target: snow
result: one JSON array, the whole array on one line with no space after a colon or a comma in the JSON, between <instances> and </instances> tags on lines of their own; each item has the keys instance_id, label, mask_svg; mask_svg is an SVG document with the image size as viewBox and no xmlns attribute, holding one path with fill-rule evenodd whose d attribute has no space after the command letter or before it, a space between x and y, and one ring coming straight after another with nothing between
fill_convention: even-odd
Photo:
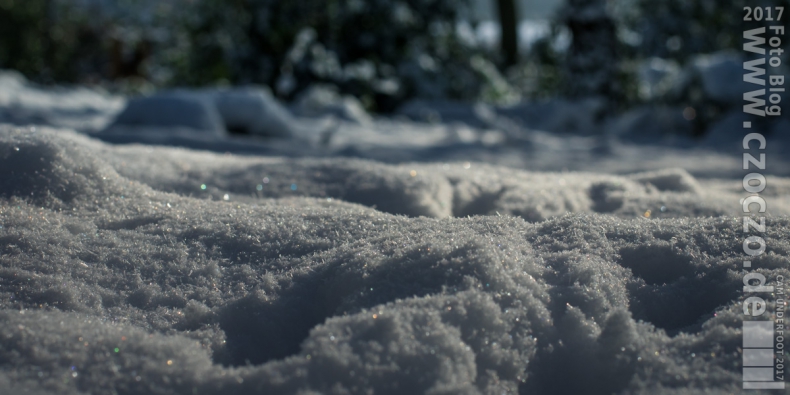
<instances>
[{"instance_id":1,"label":"snow","mask_svg":"<svg viewBox=\"0 0 790 395\"><path fill-rule=\"evenodd\" d=\"M173 128L190 128L192 133L204 133L217 137L222 137L225 133L223 121L216 107L205 100L187 95L175 94L160 94L149 97L135 98L129 101L125 109L118 115L110 126L108 132L114 132L118 129L135 129L149 127L159 128L165 130Z\"/></svg>"},{"instance_id":2,"label":"snow","mask_svg":"<svg viewBox=\"0 0 790 395\"><path fill-rule=\"evenodd\" d=\"M729 53L726 52L703 56L700 56L694 60L693 68L694 72L698 73L702 80L702 85L705 95L712 100L730 105L736 105L742 102L744 92L749 92L751 87L747 82L743 81L744 69L744 59L736 53ZM730 81L730 83L723 84L721 81Z\"/></svg>"},{"instance_id":3,"label":"snow","mask_svg":"<svg viewBox=\"0 0 790 395\"><path fill-rule=\"evenodd\" d=\"M18 124L43 124L75 129L86 132L96 132L107 126L115 115L125 106L126 99L108 93L82 87L60 87L52 89L46 89L32 85L26 81L22 75L12 71L0 70L0 122Z\"/></svg>"},{"instance_id":4,"label":"snow","mask_svg":"<svg viewBox=\"0 0 790 395\"><path fill-rule=\"evenodd\" d=\"M296 137L300 135L300 128L289 112L275 100L269 91L263 88L248 87L239 89L224 89L206 92L213 100L227 127L255 135L273 137Z\"/></svg>"},{"instance_id":5,"label":"snow","mask_svg":"<svg viewBox=\"0 0 790 395\"><path fill-rule=\"evenodd\" d=\"M301 123L295 120L287 109L274 99L268 89L252 87L191 90L183 89L130 99L127 105L114 119L104 133L117 134L132 134L136 133L162 135L170 132L195 133L218 139L225 137L228 131L265 137L288 138L310 138Z\"/></svg>"},{"instance_id":6,"label":"snow","mask_svg":"<svg viewBox=\"0 0 790 395\"><path fill-rule=\"evenodd\" d=\"M541 18L539 19L527 19L519 21L517 30L519 46L521 50L527 50L536 42L549 34L550 30L549 18ZM498 22L493 20L483 20L478 23L473 31L468 33L464 30L468 29L472 30L468 24L462 24L459 28L463 33L470 37L470 41L481 44L488 48L495 48L499 43L501 32L501 28ZM526 9L535 8L531 6Z\"/></svg>"},{"instance_id":7,"label":"snow","mask_svg":"<svg viewBox=\"0 0 790 395\"><path fill-rule=\"evenodd\" d=\"M551 125L595 107L593 103L542 104L547 120L526 104L511 109L458 103L422 104L389 119L369 116L365 123L337 116L331 102L311 107L310 118L295 116L259 88L186 92L130 100L127 115L135 110L145 125L120 132L102 127L73 130L59 114L75 114L68 122L105 126L121 112L126 99L80 88L45 90L4 75L0 82L17 90L3 97L0 139L0 386L11 393L74 394L100 393L153 394L433 393L638 394L732 393L741 391L742 254L742 164L735 148L717 151L685 141L660 145L635 144L614 134L566 135L537 130L529 122ZM768 279L790 275L790 167L774 152L768 173L767 253L752 261ZM279 139L227 135L229 126L284 131ZM646 109L632 121L611 124L651 126ZM433 123L421 122L419 108L434 112Z\"/></svg>"},{"instance_id":8,"label":"snow","mask_svg":"<svg viewBox=\"0 0 790 395\"><path fill-rule=\"evenodd\" d=\"M304 117L317 117L329 115L348 121L357 123L361 125L370 126L372 118L365 110L360 101L352 96L341 96L336 90L329 86L324 86L316 84L310 87L303 93L297 99L293 108L295 114Z\"/></svg>"}]
</instances>

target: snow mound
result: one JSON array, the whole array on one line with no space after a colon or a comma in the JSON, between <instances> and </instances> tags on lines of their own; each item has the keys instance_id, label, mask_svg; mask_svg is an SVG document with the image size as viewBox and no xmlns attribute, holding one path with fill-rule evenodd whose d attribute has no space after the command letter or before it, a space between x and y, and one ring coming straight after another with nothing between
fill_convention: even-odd
<instances>
[{"instance_id":1,"label":"snow mound","mask_svg":"<svg viewBox=\"0 0 790 395\"><path fill-rule=\"evenodd\" d=\"M247 88L225 89L204 92L215 104L227 128L234 131L266 137L292 138L300 136L299 126L287 109L276 100L267 89L248 87Z\"/></svg>"},{"instance_id":2,"label":"snow mound","mask_svg":"<svg viewBox=\"0 0 790 395\"><path fill-rule=\"evenodd\" d=\"M607 107L602 100L595 98L576 100L557 99L545 102L526 102L504 107L497 108L497 114L513 119L528 128L559 133L570 133L586 135L594 135L598 133L600 128L599 121L602 117Z\"/></svg>"},{"instance_id":3,"label":"snow mound","mask_svg":"<svg viewBox=\"0 0 790 395\"><path fill-rule=\"evenodd\" d=\"M0 70L0 122L21 125L47 125L74 129L85 132L95 132L103 129L123 107L126 99L105 92L84 87L55 87L43 88L30 83L19 72L4 70Z\"/></svg>"},{"instance_id":4,"label":"snow mound","mask_svg":"<svg viewBox=\"0 0 790 395\"><path fill-rule=\"evenodd\" d=\"M331 87L316 84L309 88L297 98L293 106L296 114L300 116L307 117L332 116L361 125L370 126L373 120L371 116L366 112L361 102L353 96L341 96L336 90Z\"/></svg>"},{"instance_id":5,"label":"snow mound","mask_svg":"<svg viewBox=\"0 0 790 395\"><path fill-rule=\"evenodd\" d=\"M50 132L39 133L31 130L18 130L3 128L0 137L0 168L4 169L0 177L0 196L10 198L14 196L28 198L41 204L58 204L71 202L86 194L105 193L116 192L108 185L107 178L118 178L117 173L105 163L98 161L91 152L98 144L84 137L74 134L69 134L70 138L64 138Z\"/></svg>"},{"instance_id":6,"label":"snow mound","mask_svg":"<svg viewBox=\"0 0 790 395\"><path fill-rule=\"evenodd\" d=\"M728 181L697 180L682 170L667 170L624 176L564 173L532 173L476 163L389 165L368 161L242 157L145 146L113 147L67 131L0 128L0 178L0 386L16 393L100 394L110 388L126 394L461 393L465 394L538 393L732 393L740 390L742 297L738 238L743 224L732 217L688 218L708 210L730 208L738 189ZM790 276L790 217L773 215L764 234L769 250L753 262L767 277ZM675 218L658 219L638 212L661 203L676 209ZM776 179L783 191L790 189L788 180Z\"/></svg>"},{"instance_id":7,"label":"snow mound","mask_svg":"<svg viewBox=\"0 0 790 395\"><path fill-rule=\"evenodd\" d=\"M220 140L230 132L268 138L292 139L313 142L322 134L319 126L317 133L312 132L308 125L298 121L264 88L251 87L229 89L181 90L168 91L149 96L132 99L104 133L112 135L110 140L119 136L138 135L136 141L159 142L168 138L179 137L187 143L191 135L196 140L207 139Z\"/></svg>"},{"instance_id":8,"label":"snow mound","mask_svg":"<svg viewBox=\"0 0 790 395\"><path fill-rule=\"evenodd\" d=\"M442 218L450 216L461 217L479 215L517 215L533 223L568 213L581 212L598 212L629 218L648 215L654 217L684 217L738 215L739 206L735 204L741 197L737 188L721 189L708 193L691 174L681 169L667 169L621 176L579 172L531 172L477 163L459 162L440 164L407 164L387 165L372 161L355 159L293 159L270 157L227 160L225 155L158 147L125 146L117 148L104 158L121 174L159 190L191 196L251 203L264 199L296 196L339 199L368 206L393 214ZM790 214L790 204L776 200L768 209L775 214Z\"/></svg>"},{"instance_id":9,"label":"snow mound","mask_svg":"<svg viewBox=\"0 0 790 395\"><path fill-rule=\"evenodd\" d=\"M721 52L710 55L700 56L693 62L691 73L698 73L706 97L716 102L731 105L735 105L740 104L743 100L743 92L748 92L753 89L749 84L743 81L744 69L744 59L736 53L724 52ZM727 80L730 83L722 83Z\"/></svg>"},{"instance_id":10,"label":"snow mound","mask_svg":"<svg viewBox=\"0 0 790 395\"><path fill-rule=\"evenodd\" d=\"M225 130L222 118L213 103L200 97L192 95L176 93L162 93L156 95L131 99L124 110L118 115L106 132L116 132L120 129L124 130L142 128L157 128L162 131L168 128L186 128L192 131L217 137L224 136Z\"/></svg>"},{"instance_id":11,"label":"snow mound","mask_svg":"<svg viewBox=\"0 0 790 395\"><path fill-rule=\"evenodd\" d=\"M668 142L689 138L693 133L693 123L683 118L683 108L660 106L639 106L618 117L614 118L607 123L606 130L610 134L624 140L646 143Z\"/></svg>"},{"instance_id":12,"label":"snow mound","mask_svg":"<svg viewBox=\"0 0 790 395\"><path fill-rule=\"evenodd\" d=\"M667 169L663 170L642 173L631 175L632 179L641 183L651 185L662 191L687 192L696 195L700 195L702 190L695 178L683 169Z\"/></svg>"}]
</instances>

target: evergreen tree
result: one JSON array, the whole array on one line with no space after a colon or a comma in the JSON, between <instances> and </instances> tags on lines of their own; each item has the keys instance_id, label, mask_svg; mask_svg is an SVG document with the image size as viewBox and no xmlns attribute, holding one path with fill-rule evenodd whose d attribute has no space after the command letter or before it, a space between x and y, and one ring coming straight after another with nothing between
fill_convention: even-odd
<instances>
[{"instance_id":1,"label":"evergreen tree","mask_svg":"<svg viewBox=\"0 0 790 395\"><path fill-rule=\"evenodd\" d=\"M269 86L283 98L290 99L315 82L330 83L338 86L343 92L357 95L370 109L385 110L392 108L407 97L432 96L472 99L479 93L483 79L470 60L480 51L457 37L456 26L466 1L437 0L309 0L290 2L275 0L197 0L197 6L183 19L191 49L181 61L176 83L204 84L223 79L236 83L261 83Z\"/></svg>"},{"instance_id":2,"label":"evergreen tree","mask_svg":"<svg viewBox=\"0 0 790 395\"><path fill-rule=\"evenodd\" d=\"M597 96L613 100L623 93L619 83L620 65L618 57L618 41L616 27L614 21L607 11L607 0L569 0L563 12L563 20L573 38L567 54L565 66L566 78L565 93L571 97L580 97Z\"/></svg>"}]
</instances>

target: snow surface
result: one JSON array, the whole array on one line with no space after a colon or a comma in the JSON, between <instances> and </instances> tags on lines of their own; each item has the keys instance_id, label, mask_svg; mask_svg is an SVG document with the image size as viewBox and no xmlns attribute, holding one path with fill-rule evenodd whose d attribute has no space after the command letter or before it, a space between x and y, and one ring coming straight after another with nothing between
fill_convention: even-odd
<instances>
[{"instance_id":1,"label":"snow surface","mask_svg":"<svg viewBox=\"0 0 790 395\"><path fill-rule=\"evenodd\" d=\"M0 108L14 115L17 125L0 124L0 387L8 393L59 394L358 394L573 394L736 393L741 388L742 242L740 159L728 152L676 145L635 145L607 136L564 136L528 129L508 115L522 110L448 103L424 108L435 112L432 125L399 117L361 122L335 117L294 118L303 132L312 130L321 138L268 140L202 134L188 128L159 125L124 134L84 128L80 134L57 123L60 105L31 100L45 116L35 123L9 105ZM773 153L768 183L767 253L752 261L766 277L790 276L790 181L786 165ZM99 113L117 115L125 98L97 100L83 122ZM19 85L19 97L56 94ZM569 117L572 110L556 108L557 117ZM101 94L74 91L75 98Z\"/></svg>"},{"instance_id":2,"label":"snow surface","mask_svg":"<svg viewBox=\"0 0 790 395\"><path fill-rule=\"evenodd\" d=\"M0 69L0 122L18 124L42 124L74 129L87 132L95 132L104 129L117 113L125 107L126 99L84 87L62 87L46 89L29 84L20 73Z\"/></svg>"}]
</instances>

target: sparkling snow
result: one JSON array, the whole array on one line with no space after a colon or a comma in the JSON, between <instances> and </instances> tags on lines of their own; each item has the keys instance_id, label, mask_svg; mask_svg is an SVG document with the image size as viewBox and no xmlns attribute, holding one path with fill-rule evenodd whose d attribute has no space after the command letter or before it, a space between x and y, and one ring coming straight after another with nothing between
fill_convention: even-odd
<instances>
[{"instance_id":1,"label":"sparkling snow","mask_svg":"<svg viewBox=\"0 0 790 395\"><path fill-rule=\"evenodd\" d=\"M307 119L281 115L278 134L292 126L315 137L265 140L247 136L193 132L188 125L145 126L121 132L104 131L128 100L84 89L47 91L5 75L0 85L0 227L0 393L229 394L487 394L734 393L741 389L742 257L741 162L736 149L713 151L684 141L651 146L608 137L559 135L532 129L511 115L531 108L452 110L474 119L465 123L447 115L455 104L425 108L445 117L431 124L403 115L386 119L349 120L341 102ZM790 179L787 165L777 152L769 159L767 253L752 261L767 278L790 277ZM266 112L269 98L254 92L256 111ZM266 124L251 123L256 135L265 135ZM552 113L567 118L568 107Z\"/></svg>"}]
</instances>

